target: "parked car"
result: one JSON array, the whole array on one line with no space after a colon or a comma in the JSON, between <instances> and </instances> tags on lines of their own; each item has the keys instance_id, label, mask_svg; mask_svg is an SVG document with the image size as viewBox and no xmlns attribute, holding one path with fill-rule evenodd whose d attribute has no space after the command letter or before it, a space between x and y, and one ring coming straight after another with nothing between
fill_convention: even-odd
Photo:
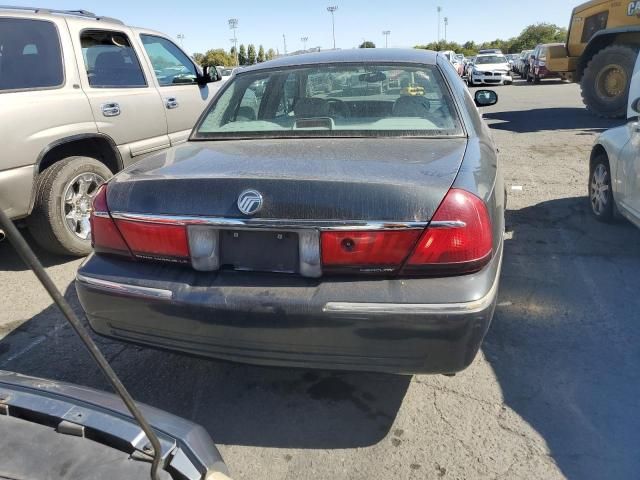
<instances>
[{"instance_id":1,"label":"parked car","mask_svg":"<svg viewBox=\"0 0 640 480\"><path fill-rule=\"evenodd\" d=\"M471 73L467 78L467 82L469 86L486 84L503 85L510 85L513 81L507 59L503 54L480 54L476 56Z\"/></svg>"},{"instance_id":2,"label":"parked car","mask_svg":"<svg viewBox=\"0 0 640 480\"><path fill-rule=\"evenodd\" d=\"M193 125L211 98L213 90L209 85L218 75L201 70L167 35L150 30L125 26L122 22L81 11L62 11L0 6L0 142L2 149L0 160L0 201L11 219L25 218L34 239L48 250L61 254L86 255L91 251L89 216L92 198L100 184L113 174L148 154L186 141Z\"/></svg>"},{"instance_id":3,"label":"parked car","mask_svg":"<svg viewBox=\"0 0 640 480\"><path fill-rule=\"evenodd\" d=\"M540 83L541 80L547 78L561 78L559 73L549 70L547 64L548 58L554 56L553 54L556 53L555 57L563 56L566 57L566 47L564 43L553 43L549 44L542 44L536 47L531 59L531 66L528 72L527 81L530 83Z\"/></svg>"},{"instance_id":4,"label":"parked car","mask_svg":"<svg viewBox=\"0 0 640 480\"><path fill-rule=\"evenodd\" d=\"M226 82L230 78L233 73L235 69L231 67L223 67L219 70L220 78L221 82Z\"/></svg>"},{"instance_id":5,"label":"parked car","mask_svg":"<svg viewBox=\"0 0 640 480\"><path fill-rule=\"evenodd\" d=\"M636 61L630 87L626 124L606 131L599 136L594 145L590 156L589 198L592 211L597 219L603 221L610 221L619 215L627 219L640 228L640 157L638 153L640 146L640 56Z\"/></svg>"},{"instance_id":6,"label":"parked car","mask_svg":"<svg viewBox=\"0 0 640 480\"><path fill-rule=\"evenodd\" d=\"M466 61L464 68L464 76L468 79L471 74L471 71L474 65L475 59L475 57L470 57L472 58L467 58Z\"/></svg>"},{"instance_id":7,"label":"parked car","mask_svg":"<svg viewBox=\"0 0 640 480\"><path fill-rule=\"evenodd\" d=\"M521 53L516 64L516 69L517 73L522 77L520 78L526 78L526 68L529 62L530 57L534 50L525 50L521 52Z\"/></svg>"},{"instance_id":8,"label":"parked car","mask_svg":"<svg viewBox=\"0 0 640 480\"><path fill-rule=\"evenodd\" d=\"M496 103L495 91L477 90L474 99L444 56L423 50L356 49L289 56L245 68L228 81L198 122L188 143L145 159L115 176L96 194L92 216L94 254L82 264L75 279L78 296L93 329L100 334L127 341L225 359L258 364L407 373L455 373L472 362L490 323L495 304L503 249L505 190L493 140L476 107ZM373 97L365 91L310 94L304 87L312 74L341 75L346 71L375 86L392 74L411 77L423 87L424 95L403 95L391 88ZM241 99L254 83L267 80L256 120L237 119ZM291 81L291 94L282 86Z\"/></svg>"}]
</instances>

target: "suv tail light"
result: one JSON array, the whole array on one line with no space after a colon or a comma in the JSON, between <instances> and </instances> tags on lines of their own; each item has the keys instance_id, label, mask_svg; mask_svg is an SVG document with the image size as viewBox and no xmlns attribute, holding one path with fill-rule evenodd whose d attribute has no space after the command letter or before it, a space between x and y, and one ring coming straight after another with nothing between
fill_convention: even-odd
<instances>
[{"instance_id":1,"label":"suv tail light","mask_svg":"<svg viewBox=\"0 0 640 480\"><path fill-rule=\"evenodd\" d=\"M184 225L157 223L152 223L113 218L108 210L107 197L107 184L103 184L94 198L91 218L92 234L92 244L95 252L117 254L132 257L161 260L182 263L189 263L189 251L186 228Z\"/></svg>"}]
</instances>

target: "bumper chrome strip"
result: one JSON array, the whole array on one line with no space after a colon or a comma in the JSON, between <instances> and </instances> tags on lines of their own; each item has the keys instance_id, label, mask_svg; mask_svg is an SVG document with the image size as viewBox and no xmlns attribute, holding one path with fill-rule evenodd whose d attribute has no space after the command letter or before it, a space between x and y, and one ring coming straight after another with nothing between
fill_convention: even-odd
<instances>
[{"instance_id":1,"label":"bumper chrome strip","mask_svg":"<svg viewBox=\"0 0 640 480\"><path fill-rule=\"evenodd\" d=\"M324 230L388 230L411 229L422 229L428 226L429 222L405 221L398 222L382 221L334 220L309 220L287 219L265 219L261 218L249 219L218 217L185 216L173 215L157 215L119 212L111 212L111 216L116 219L155 223L167 223L183 225L205 225L230 228L240 228L244 227L257 228L297 229L308 228Z\"/></svg>"},{"instance_id":2,"label":"bumper chrome strip","mask_svg":"<svg viewBox=\"0 0 640 480\"><path fill-rule=\"evenodd\" d=\"M171 300L173 296L173 292L169 290L138 286L129 284L104 280L80 274L76 274L76 281L97 289L119 293L130 296L156 299Z\"/></svg>"},{"instance_id":3,"label":"bumper chrome strip","mask_svg":"<svg viewBox=\"0 0 640 480\"><path fill-rule=\"evenodd\" d=\"M449 303L416 304L384 303L327 302L323 308L323 313L350 315L380 315L384 314L425 315L435 314L446 315L458 315L473 314L481 312L489 308L494 301L498 290L502 258L500 258L500 262L494 282L488 292L482 297L471 302Z\"/></svg>"}]
</instances>

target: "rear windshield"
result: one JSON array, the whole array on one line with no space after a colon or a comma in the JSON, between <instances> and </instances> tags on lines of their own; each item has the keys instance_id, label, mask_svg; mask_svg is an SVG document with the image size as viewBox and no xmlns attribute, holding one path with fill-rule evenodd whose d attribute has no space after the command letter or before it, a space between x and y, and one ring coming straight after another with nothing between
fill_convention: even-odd
<instances>
[{"instance_id":1,"label":"rear windshield","mask_svg":"<svg viewBox=\"0 0 640 480\"><path fill-rule=\"evenodd\" d=\"M59 37L56 28L52 22L26 19L0 18L0 91L5 90L48 88L61 86L64 79Z\"/></svg>"},{"instance_id":2,"label":"rear windshield","mask_svg":"<svg viewBox=\"0 0 640 480\"><path fill-rule=\"evenodd\" d=\"M507 63L507 61L505 57L501 55L494 55L490 56L487 56L477 57L476 62L476 64L492 64Z\"/></svg>"},{"instance_id":3,"label":"rear windshield","mask_svg":"<svg viewBox=\"0 0 640 480\"><path fill-rule=\"evenodd\" d=\"M319 66L240 73L230 82L216 102L212 104L197 127L194 139L243 137L371 136L446 136L463 134L451 97L440 72L435 66L358 64L359 65L330 64Z\"/></svg>"}]
</instances>

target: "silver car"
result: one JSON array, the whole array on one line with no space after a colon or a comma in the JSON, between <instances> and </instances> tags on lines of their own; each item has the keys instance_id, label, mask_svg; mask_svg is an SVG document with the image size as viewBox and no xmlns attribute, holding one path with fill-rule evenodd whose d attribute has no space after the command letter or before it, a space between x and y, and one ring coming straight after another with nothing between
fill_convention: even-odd
<instances>
[{"instance_id":1,"label":"silver car","mask_svg":"<svg viewBox=\"0 0 640 480\"><path fill-rule=\"evenodd\" d=\"M640 123L639 119L640 107L640 56L635 66L630 88L627 121L625 125L605 131L596 141L592 150L590 164L589 197L592 210L597 219L604 221L610 221L619 215L626 218L640 228L640 154Z\"/></svg>"}]
</instances>

